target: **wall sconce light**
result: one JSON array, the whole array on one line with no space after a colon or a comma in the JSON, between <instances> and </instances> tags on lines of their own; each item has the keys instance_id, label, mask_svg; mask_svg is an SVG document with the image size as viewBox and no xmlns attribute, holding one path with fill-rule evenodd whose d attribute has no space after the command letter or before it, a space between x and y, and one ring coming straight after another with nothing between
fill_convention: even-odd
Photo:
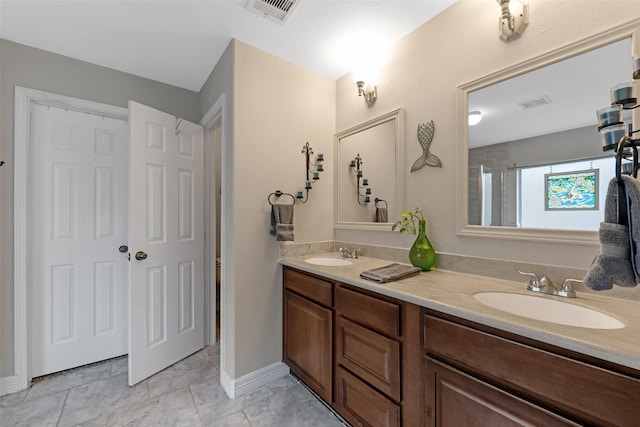
<instances>
[{"instance_id":1,"label":"wall sconce light","mask_svg":"<svg viewBox=\"0 0 640 427\"><path fill-rule=\"evenodd\" d=\"M357 200L359 205L366 206L372 200L370 199L373 190L369 187L368 179L363 177L363 171L361 167L363 163L363 160L359 153L358 153L355 159L351 160L349 165L353 172L356 176L356 184ZM364 194L361 193L361 190L364 190Z\"/></svg>"},{"instance_id":2,"label":"wall sconce light","mask_svg":"<svg viewBox=\"0 0 640 427\"><path fill-rule=\"evenodd\" d=\"M357 86L359 96L363 97L368 107L375 105L377 98L377 84L382 71L389 57L389 41L377 31L371 30L359 31L346 35L340 44L338 61L344 63L351 71L352 76Z\"/></svg>"},{"instance_id":3,"label":"wall sconce light","mask_svg":"<svg viewBox=\"0 0 640 427\"><path fill-rule=\"evenodd\" d=\"M468 113L468 125L471 126L477 125L481 120L482 119L482 115L480 111L472 111Z\"/></svg>"},{"instance_id":4,"label":"wall sconce light","mask_svg":"<svg viewBox=\"0 0 640 427\"><path fill-rule=\"evenodd\" d=\"M320 173L324 171L323 163L324 157L322 153L318 153L315 163L311 161L311 155L313 155L313 150L307 141L301 152L305 155L306 169L305 191L298 191L296 194L296 199L302 203L307 203L309 192L312 188L312 184L320 179Z\"/></svg>"},{"instance_id":5,"label":"wall sconce light","mask_svg":"<svg viewBox=\"0 0 640 427\"><path fill-rule=\"evenodd\" d=\"M358 96L364 96L364 99L368 107L372 107L375 103L377 99L377 86L373 85L373 89L370 85L365 88L365 82L359 79L356 83L358 88Z\"/></svg>"},{"instance_id":6,"label":"wall sconce light","mask_svg":"<svg viewBox=\"0 0 640 427\"><path fill-rule=\"evenodd\" d=\"M529 21L529 5L524 3L519 0L496 0L501 8L501 15L499 19L499 38L507 43L521 36L528 25Z\"/></svg>"}]
</instances>

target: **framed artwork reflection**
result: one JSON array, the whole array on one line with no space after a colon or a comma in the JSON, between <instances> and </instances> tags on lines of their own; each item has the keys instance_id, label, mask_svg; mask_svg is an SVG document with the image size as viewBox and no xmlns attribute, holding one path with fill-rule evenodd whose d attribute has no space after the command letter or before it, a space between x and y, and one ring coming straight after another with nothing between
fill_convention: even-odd
<instances>
[{"instance_id":1,"label":"framed artwork reflection","mask_svg":"<svg viewBox=\"0 0 640 427\"><path fill-rule=\"evenodd\" d=\"M599 174L599 169L591 169L577 171L545 174L544 178L545 182L545 210L549 211L560 210L599 210L599 196L598 192Z\"/></svg>"}]
</instances>

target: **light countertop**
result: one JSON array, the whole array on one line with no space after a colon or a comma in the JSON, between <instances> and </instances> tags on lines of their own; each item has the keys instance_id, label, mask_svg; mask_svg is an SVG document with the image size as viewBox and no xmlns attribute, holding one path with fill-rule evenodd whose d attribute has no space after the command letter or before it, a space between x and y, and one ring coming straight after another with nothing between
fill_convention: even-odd
<instances>
[{"instance_id":1,"label":"light countertop","mask_svg":"<svg viewBox=\"0 0 640 427\"><path fill-rule=\"evenodd\" d=\"M626 300L578 292L576 298L564 298L535 294L526 290L528 279L523 276L522 282L517 282L440 270L427 272L402 280L381 284L361 279L359 275L362 271L390 264L390 261L367 257L349 260L354 264L346 266L325 266L306 263L305 259L316 257L341 258L336 252L281 259L281 264L365 289L431 309L519 335L635 369L640 370L640 303ZM585 306L609 315L623 322L627 326L620 329L603 330L561 325L527 318L501 311L477 302L473 297L475 293L487 291L519 293L557 299L573 304Z\"/></svg>"}]
</instances>

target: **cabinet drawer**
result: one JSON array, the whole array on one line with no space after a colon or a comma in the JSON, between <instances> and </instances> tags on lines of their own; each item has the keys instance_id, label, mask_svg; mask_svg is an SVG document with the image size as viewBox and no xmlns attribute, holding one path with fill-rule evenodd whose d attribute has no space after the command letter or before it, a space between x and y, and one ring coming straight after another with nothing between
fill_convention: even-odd
<instances>
[{"instance_id":1,"label":"cabinet drawer","mask_svg":"<svg viewBox=\"0 0 640 427\"><path fill-rule=\"evenodd\" d=\"M332 307L333 303L333 298L332 293L333 287L333 283L285 267L283 271L283 279L284 287L293 291L325 306Z\"/></svg>"},{"instance_id":2,"label":"cabinet drawer","mask_svg":"<svg viewBox=\"0 0 640 427\"><path fill-rule=\"evenodd\" d=\"M499 387L509 390L564 415L595 425L609 425L626 426L637 425L640 415L640 380L539 349L429 315L424 315L423 338L427 354Z\"/></svg>"},{"instance_id":3,"label":"cabinet drawer","mask_svg":"<svg viewBox=\"0 0 640 427\"><path fill-rule=\"evenodd\" d=\"M384 396L339 366L336 370L336 409L351 425L356 426L385 427L397 427L401 425L400 416L400 407Z\"/></svg>"},{"instance_id":4,"label":"cabinet drawer","mask_svg":"<svg viewBox=\"0 0 640 427\"><path fill-rule=\"evenodd\" d=\"M400 400L401 381L400 372L400 343L370 330L339 316L337 317L336 346L337 363L345 367L379 390L396 400Z\"/></svg>"},{"instance_id":5,"label":"cabinet drawer","mask_svg":"<svg viewBox=\"0 0 640 427\"><path fill-rule=\"evenodd\" d=\"M336 313L352 320L362 325L369 327L389 336L400 336L400 305L370 296L341 287L336 287Z\"/></svg>"}]
</instances>

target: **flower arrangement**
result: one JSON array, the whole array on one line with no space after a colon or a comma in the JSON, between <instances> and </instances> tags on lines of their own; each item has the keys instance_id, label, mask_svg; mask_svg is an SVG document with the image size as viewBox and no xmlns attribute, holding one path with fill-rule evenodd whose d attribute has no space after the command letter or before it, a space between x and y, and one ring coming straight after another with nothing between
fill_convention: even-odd
<instances>
[{"instance_id":1,"label":"flower arrangement","mask_svg":"<svg viewBox=\"0 0 640 427\"><path fill-rule=\"evenodd\" d=\"M401 219L395 222L392 226L391 231L397 231L401 233L406 232L416 235L418 230L416 225L416 221L425 221L424 215L421 209L417 207L412 211L405 211L400 214Z\"/></svg>"}]
</instances>

